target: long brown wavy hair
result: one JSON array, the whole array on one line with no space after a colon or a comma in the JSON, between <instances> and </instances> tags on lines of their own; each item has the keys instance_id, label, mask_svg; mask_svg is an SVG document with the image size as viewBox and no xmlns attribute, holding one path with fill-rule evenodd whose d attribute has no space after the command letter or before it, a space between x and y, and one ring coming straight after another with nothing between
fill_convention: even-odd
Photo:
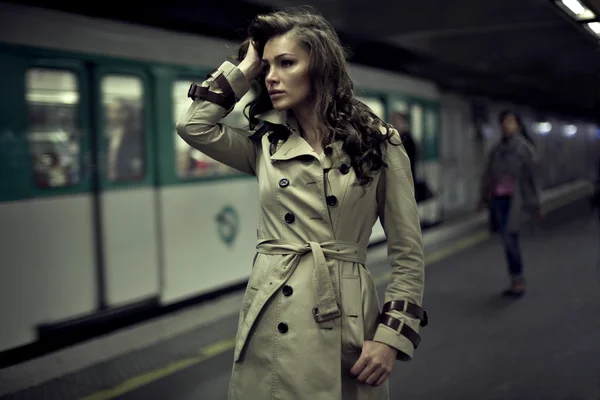
<instances>
[{"instance_id":1,"label":"long brown wavy hair","mask_svg":"<svg viewBox=\"0 0 600 400\"><path fill-rule=\"evenodd\" d=\"M373 180L372 173L388 165L383 161L382 146L387 139L390 144L394 129L375 115L373 111L355 97L353 83L349 75L347 65L347 53L343 47L335 30L325 18L315 12L311 6L296 7L256 16L248 27L248 39L240 46L237 62L244 59L251 39L255 44L258 54L262 57L265 45L270 38L291 32L310 55L309 73L316 101L315 106L319 131L323 133L323 143L324 147L336 140L342 140L344 150L349 156L358 180L362 186L366 186ZM256 116L273 108L265 83L266 72L258 77L258 95L246 107L244 113L248 119L251 129L259 123ZM269 138L272 144L289 137L289 130L275 127ZM385 128L385 133L381 132L380 127Z\"/></svg>"}]
</instances>

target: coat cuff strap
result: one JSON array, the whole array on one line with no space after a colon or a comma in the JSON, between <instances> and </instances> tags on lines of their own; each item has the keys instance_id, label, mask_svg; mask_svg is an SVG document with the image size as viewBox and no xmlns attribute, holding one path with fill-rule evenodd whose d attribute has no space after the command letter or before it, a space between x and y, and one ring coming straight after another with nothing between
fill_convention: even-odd
<instances>
[{"instance_id":1,"label":"coat cuff strap","mask_svg":"<svg viewBox=\"0 0 600 400\"><path fill-rule=\"evenodd\" d=\"M413 303L407 301L401 300L394 300L388 302L384 304L382 312L386 313L393 310L401 312L405 312L410 314L421 321L420 326L424 327L428 325L428 316L426 311L421 307Z\"/></svg>"},{"instance_id":2,"label":"coat cuff strap","mask_svg":"<svg viewBox=\"0 0 600 400\"><path fill-rule=\"evenodd\" d=\"M407 324L400 320L390 316L386 314L380 316L379 323L387 326L405 337L412 343L414 348L417 349L421 339L420 335Z\"/></svg>"},{"instance_id":3,"label":"coat cuff strap","mask_svg":"<svg viewBox=\"0 0 600 400\"><path fill-rule=\"evenodd\" d=\"M208 87L199 86L195 83L192 83L188 92L188 97L193 99L195 101L201 99L217 104L227 110L231 109L235 105L236 101L234 93L229 83L222 73L215 78L215 84L216 82L224 93L220 94L209 91Z\"/></svg>"}]
</instances>

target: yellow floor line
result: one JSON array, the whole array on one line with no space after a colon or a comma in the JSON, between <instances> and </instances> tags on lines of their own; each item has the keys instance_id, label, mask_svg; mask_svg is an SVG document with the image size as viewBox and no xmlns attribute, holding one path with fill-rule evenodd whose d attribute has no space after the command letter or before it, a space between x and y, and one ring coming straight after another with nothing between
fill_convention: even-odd
<instances>
[{"instance_id":1,"label":"yellow floor line","mask_svg":"<svg viewBox=\"0 0 600 400\"><path fill-rule=\"evenodd\" d=\"M94 393L81 399L82 400L102 400L111 399L117 397L177 372L223 353L233 348L235 343L235 338L228 338L212 344L203 348L197 356L187 358L175 361L157 369L131 378L112 388Z\"/></svg>"},{"instance_id":2,"label":"yellow floor line","mask_svg":"<svg viewBox=\"0 0 600 400\"><path fill-rule=\"evenodd\" d=\"M483 230L475 234L459 240L443 248L428 255L425 255L425 265L430 266L463 250L489 239L491 234L486 230ZM374 281L377 286L388 282L391 276L391 271L374 278Z\"/></svg>"},{"instance_id":3,"label":"yellow floor line","mask_svg":"<svg viewBox=\"0 0 600 400\"><path fill-rule=\"evenodd\" d=\"M209 345L201 349L198 355L173 362L152 371L131 378L112 388L100 391L80 399L81 400L107 400L117 397L165 377L219 355L234 348L235 344L235 338L228 338ZM446 247L429 255L426 255L426 267L470 247L482 242L490 238L490 234L486 229L473 235L457 241ZM392 272L388 272L373 279L377 286L388 282Z\"/></svg>"}]
</instances>

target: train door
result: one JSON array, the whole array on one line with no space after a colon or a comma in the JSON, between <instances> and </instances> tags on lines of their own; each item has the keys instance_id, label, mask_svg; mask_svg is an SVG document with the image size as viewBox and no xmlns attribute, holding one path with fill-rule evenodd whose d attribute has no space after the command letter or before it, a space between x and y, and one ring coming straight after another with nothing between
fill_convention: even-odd
<instances>
[{"instance_id":1,"label":"train door","mask_svg":"<svg viewBox=\"0 0 600 400\"><path fill-rule=\"evenodd\" d=\"M438 133L437 111L434 105L427 102L400 96L391 96L389 103L390 120L397 130L408 129L415 147L416 158L414 176L415 195L418 206L420 219L424 227L441 222L442 216L442 209L439 195L441 191L440 180L439 156L437 152L438 145L437 141Z\"/></svg>"},{"instance_id":2,"label":"train door","mask_svg":"<svg viewBox=\"0 0 600 400\"><path fill-rule=\"evenodd\" d=\"M164 104L160 111L162 115L161 120L168 122L160 139L165 141L159 161L163 164L160 169L166 176L159 189L161 204L161 230L163 258L160 303L167 305L211 292L221 288L239 284L241 280L247 280L249 272L248 263L256 253L256 239L259 216L259 200L258 185L253 177L236 170L192 148L176 132L175 125L193 104L187 96L191 82L202 83L208 73L193 68L156 72L158 90L162 90L161 100ZM237 103L234 108L221 122L235 128L248 128L248 122L243 113L245 107L257 93L251 89Z\"/></svg>"},{"instance_id":3,"label":"train door","mask_svg":"<svg viewBox=\"0 0 600 400\"><path fill-rule=\"evenodd\" d=\"M97 196L97 218L99 238L103 302L106 307L122 306L154 298L159 293L159 253L157 199L155 188L155 170L153 160L152 110L150 77L143 69L127 65L111 65L103 64L94 68L92 89L95 115L93 147L98 164L95 192Z\"/></svg>"},{"instance_id":4,"label":"train door","mask_svg":"<svg viewBox=\"0 0 600 400\"><path fill-rule=\"evenodd\" d=\"M29 343L36 339L36 328L42 324L50 324L94 313L98 306L94 233L93 228L93 204L91 164L88 156L91 142L90 119L89 75L84 63L76 60L67 60L44 53L9 48L0 53L0 73L5 78L0 106L0 228L2 263L0 270L0 313L3 319L0 331L0 351Z\"/></svg>"},{"instance_id":5,"label":"train door","mask_svg":"<svg viewBox=\"0 0 600 400\"><path fill-rule=\"evenodd\" d=\"M0 72L6 79L0 109L0 250L3 266L0 270L0 311L5 329L0 329L0 351L35 341L38 330L43 335L55 332L68 321L94 315L100 309L117 307L155 299L159 290L157 214L155 205L154 172L152 160L150 82L143 70L113 65L98 66L79 59L48 51L7 49L0 56Z\"/></svg>"},{"instance_id":6,"label":"train door","mask_svg":"<svg viewBox=\"0 0 600 400\"><path fill-rule=\"evenodd\" d=\"M422 135L423 153L422 157L423 163L422 169L423 177L423 181L426 185L425 192L423 196L427 200L426 222L433 225L441 223L443 218L443 196L444 190L441 177L441 167L439 157L439 133L440 119L439 104L422 101L420 105L413 105L413 109L420 106L422 111L420 113L414 112L413 115L420 115L422 130Z\"/></svg>"}]
</instances>

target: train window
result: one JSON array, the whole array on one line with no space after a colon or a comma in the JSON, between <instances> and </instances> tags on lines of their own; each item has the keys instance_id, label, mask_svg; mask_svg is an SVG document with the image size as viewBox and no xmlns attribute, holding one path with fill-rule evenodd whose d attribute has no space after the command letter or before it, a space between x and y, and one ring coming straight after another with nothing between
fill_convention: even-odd
<instances>
[{"instance_id":1,"label":"train window","mask_svg":"<svg viewBox=\"0 0 600 400\"><path fill-rule=\"evenodd\" d=\"M424 137L425 146L427 150L426 157L435 157L437 153L435 147L436 143L437 129L437 114L435 110L431 108L426 109L424 124L425 122L425 139Z\"/></svg>"},{"instance_id":2,"label":"train window","mask_svg":"<svg viewBox=\"0 0 600 400\"><path fill-rule=\"evenodd\" d=\"M175 138L175 153L176 168L178 176L182 178L207 177L213 177L237 175L242 173L207 156L199 151L192 148L174 132ZM191 105L191 101L187 96L188 90L193 81L187 80L179 80L174 82L172 94L173 98L173 116L177 119L185 113ZM230 114L221 121L221 123L230 126L240 128L248 128L248 121L243 113L244 107L254 96L254 91L250 90L236 105Z\"/></svg>"},{"instance_id":3,"label":"train window","mask_svg":"<svg viewBox=\"0 0 600 400\"><path fill-rule=\"evenodd\" d=\"M397 100L393 102L392 107L393 111L398 112L405 114L409 114L409 106L407 102L402 100Z\"/></svg>"},{"instance_id":4,"label":"train window","mask_svg":"<svg viewBox=\"0 0 600 400\"><path fill-rule=\"evenodd\" d=\"M400 134L408 130L410 131L410 114L409 110L408 103L404 101L394 101L392 104L392 109L390 117L390 123Z\"/></svg>"},{"instance_id":5,"label":"train window","mask_svg":"<svg viewBox=\"0 0 600 400\"><path fill-rule=\"evenodd\" d=\"M411 116L411 129L413 137L416 143L423 145L423 109L420 105L414 104L411 107L410 118Z\"/></svg>"},{"instance_id":6,"label":"train window","mask_svg":"<svg viewBox=\"0 0 600 400\"><path fill-rule=\"evenodd\" d=\"M143 179L145 171L145 146L144 103L143 82L139 77L128 75L111 75L103 76L101 83L102 105L104 113L104 133L105 147L107 156L105 164L107 179L112 182L127 181L133 181Z\"/></svg>"},{"instance_id":7,"label":"train window","mask_svg":"<svg viewBox=\"0 0 600 400\"><path fill-rule=\"evenodd\" d=\"M383 120L385 119L385 107L384 102L376 98L365 97L357 96L357 99L362 102L370 108L377 116Z\"/></svg>"},{"instance_id":8,"label":"train window","mask_svg":"<svg viewBox=\"0 0 600 400\"><path fill-rule=\"evenodd\" d=\"M78 184L80 177L80 142L78 120L79 94L77 78L73 71L45 68L31 68L26 73L26 98L28 113L28 138L32 160L34 177L37 186L47 188L68 186Z\"/></svg>"}]
</instances>

